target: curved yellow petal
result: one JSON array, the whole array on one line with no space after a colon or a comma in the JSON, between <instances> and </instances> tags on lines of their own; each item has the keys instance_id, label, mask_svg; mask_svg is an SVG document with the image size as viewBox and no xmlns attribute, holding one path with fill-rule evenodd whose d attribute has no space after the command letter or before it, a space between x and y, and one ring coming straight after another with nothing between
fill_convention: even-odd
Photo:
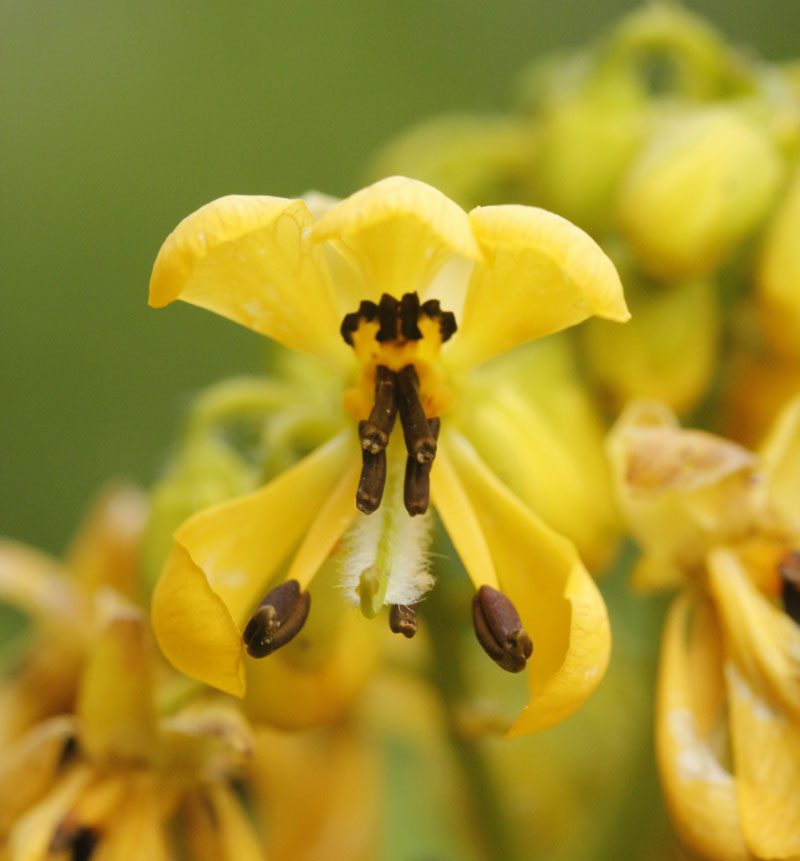
<instances>
[{"instance_id":1,"label":"curved yellow petal","mask_svg":"<svg viewBox=\"0 0 800 861\"><path fill-rule=\"evenodd\" d=\"M512 737L548 728L566 718L582 704L603 677L608 663L611 643L609 623L605 605L593 580L583 566L573 545L548 527L515 497L482 462L466 438L451 430L445 437L446 447L468 499L476 515L496 568L500 589L512 600L534 644L533 656L528 663L529 703L508 733Z\"/></svg>"},{"instance_id":2,"label":"curved yellow petal","mask_svg":"<svg viewBox=\"0 0 800 861\"><path fill-rule=\"evenodd\" d=\"M797 685L800 627L757 590L734 553L720 548L709 559L709 579L723 624L727 651L726 676L732 743L742 828L750 851L758 858L793 858L800 855L800 808L794 801L800 791L800 692Z\"/></svg>"},{"instance_id":3,"label":"curved yellow petal","mask_svg":"<svg viewBox=\"0 0 800 861\"><path fill-rule=\"evenodd\" d=\"M347 366L351 358L339 334L340 312L321 252L309 239L313 220L303 200L232 195L210 202L183 220L164 242L154 265L150 283L149 305L160 308L177 299L211 310L294 349L301 350L338 365Z\"/></svg>"},{"instance_id":4,"label":"curved yellow petal","mask_svg":"<svg viewBox=\"0 0 800 861\"><path fill-rule=\"evenodd\" d=\"M399 298L404 292L421 291L448 258L455 255L479 260L481 252L472 234L466 213L456 204L436 189L420 181L401 177L388 177L357 192L336 205L323 215L312 229L311 238L317 242L329 241L353 266L362 277L361 298L377 301L384 292Z\"/></svg>"},{"instance_id":5,"label":"curved yellow petal","mask_svg":"<svg viewBox=\"0 0 800 861\"><path fill-rule=\"evenodd\" d=\"M361 455L354 450L352 460L327 499L319 510L291 563L286 579L297 579L303 589L307 588L311 580L334 549L336 544L348 528L358 511L354 502L361 469Z\"/></svg>"},{"instance_id":6,"label":"curved yellow petal","mask_svg":"<svg viewBox=\"0 0 800 861\"><path fill-rule=\"evenodd\" d=\"M721 671L719 631L706 607L693 602L688 593L683 593L672 604L664 627L656 704L656 750L662 786L675 828L684 843L704 858L750 859L741 831L734 778L721 764L712 744L713 718L721 710L719 701L705 709L698 697L719 688Z\"/></svg>"},{"instance_id":7,"label":"curved yellow petal","mask_svg":"<svg viewBox=\"0 0 800 861\"><path fill-rule=\"evenodd\" d=\"M162 651L180 671L236 695L243 696L245 684L241 660L240 629L286 558L305 533L346 467L356 444L349 430L338 435L260 490L194 514L176 531L173 548L153 595L152 612L153 627Z\"/></svg>"},{"instance_id":8,"label":"curved yellow petal","mask_svg":"<svg viewBox=\"0 0 800 861\"><path fill-rule=\"evenodd\" d=\"M436 457L430 474L431 500L476 588L486 585L499 590L497 575L492 557L477 516L448 453L447 441L443 438L439 443Z\"/></svg>"},{"instance_id":9,"label":"curved yellow petal","mask_svg":"<svg viewBox=\"0 0 800 861\"><path fill-rule=\"evenodd\" d=\"M447 362L459 369L469 369L526 341L556 332L594 315L621 322L629 318L619 277L611 261L589 235L559 216L538 208L519 205L478 207L469 214L470 224L483 252L485 262L476 264L468 287L458 332L446 350Z\"/></svg>"},{"instance_id":10,"label":"curved yellow petal","mask_svg":"<svg viewBox=\"0 0 800 861\"><path fill-rule=\"evenodd\" d=\"M787 403L776 418L760 451L769 483L769 501L787 521L795 523L795 528L800 529L800 395Z\"/></svg>"},{"instance_id":11,"label":"curved yellow petal","mask_svg":"<svg viewBox=\"0 0 800 861\"><path fill-rule=\"evenodd\" d=\"M77 728L73 716L62 715L37 723L9 747L3 750L0 760L0 840L5 837L14 821L41 798L52 786L69 742L74 739Z\"/></svg>"},{"instance_id":12,"label":"curved yellow petal","mask_svg":"<svg viewBox=\"0 0 800 861\"><path fill-rule=\"evenodd\" d=\"M25 545L8 539L0 539L0 600L15 606L40 622L66 622L72 625L78 624L82 608L80 597L66 576L61 564L51 557Z\"/></svg>"}]
</instances>

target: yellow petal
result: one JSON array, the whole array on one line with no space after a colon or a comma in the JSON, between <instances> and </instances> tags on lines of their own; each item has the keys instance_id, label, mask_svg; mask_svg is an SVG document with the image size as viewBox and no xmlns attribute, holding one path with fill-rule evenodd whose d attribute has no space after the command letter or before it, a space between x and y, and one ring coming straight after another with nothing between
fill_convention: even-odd
<instances>
[{"instance_id":1,"label":"yellow petal","mask_svg":"<svg viewBox=\"0 0 800 861\"><path fill-rule=\"evenodd\" d=\"M469 215L471 226L484 254L485 262L476 264L469 284L457 334L446 351L448 362L460 369L469 369L523 342L544 336L576 324L593 314L623 323L629 318L618 274L608 257L588 235L565 219L541 209L517 205L476 208Z\"/></svg>"},{"instance_id":2,"label":"yellow petal","mask_svg":"<svg viewBox=\"0 0 800 861\"><path fill-rule=\"evenodd\" d=\"M306 532L347 466L356 443L349 432L343 432L261 489L253 493L197 513L176 530L173 549L154 592L152 610L153 625L161 650L178 669L191 676L240 697L244 692L240 630L289 553Z\"/></svg>"},{"instance_id":3,"label":"yellow petal","mask_svg":"<svg viewBox=\"0 0 800 861\"><path fill-rule=\"evenodd\" d=\"M82 608L80 597L66 577L60 563L45 554L14 541L0 539L0 600L15 605L39 622L78 624Z\"/></svg>"},{"instance_id":4,"label":"yellow petal","mask_svg":"<svg viewBox=\"0 0 800 861\"><path fill-rule=\"evenodd\" d=\"M252 197L231 195L209 203L183 220L163 244L155 263L150 284L150 306L162 307L177 299L211 310L294 349L302 350L334 364L347 365L351 358L339 335L340 311L320 252L308 238L313 220L303 201L272 197Z\"/></svg>"},{"instance_id":5,"label":"yellow petal","mask_svg":"<svg viewBox=\"0 0 800 861\"><path fill-rule=\"evenodd\" d=\"M59 716L37 724L0 756L0 840L6 835L15 819L39 800L52 785L67 744L74 738L76 728L74 718L66 716Z\"/></svg>"},{"instance_id":6,"label":"yellow petal","mask_svg":"<svg viewBox=\"0 0 800 861\"><path fill-rule=\"evenodd\" d=\"M86 767L77 767L70 771L54 784L51 790L41 802L26 812L15 824L9 836L8 843L11 858L15 861L45 861L50 855L49 846L58 826L80 794L90 782L93 773Z\"/></svg>"},{"instance_id":7,"label":"yellow petal","mask_svg":"<svg viewBox=\"0 0 800 861\"><path fill-rule=\"evenodd\" d=\"M466 213L445 195L425 183L403 177L389 177L355 193L329 210L314 226L311 236L315 242L330 241L362 277L361 298L378 301L383 292L398 297L407 292L422 291L444 262L453 255L474 259L480 259L480 251L471 231Z\"/></svg>"},{"instance_id":8,"label":"yellow petal","mask_svg":"<svg viewBox=\"0 0 800 861\"><path fill-rule=\"evenodd\" d=\"M168 846L165 831L165 800L158 784L159 776L146 773L134 775L128 782L124 801L102 828L101 839L92 855L93 861L129 861L133 846L138 856L149 861L169 861L173 856Z\"/></svg>"},{"instance_id":9,"label":"yellow petal","mask_svg":"<svg viewBox=\"0 0 800 861\"><path fill-rule=\"evenodd\" d=\"M209 787L205 792L197 791L189 798L184 810L186 839L191 858L201 861L264 861L266 856L255 831L236 796L228 787L216 784Z\"/></svg>"},{"instance_id":10,"label":"yellow petal","mask_svg":"<svg viewBox=\"0 0 800 861\"><path fill-rule=\"evenodd\" d=\"M756 590L746 571L731 551L720 549L712 554L709 561L709 580L722 620L725 634L727 658L726 669L732 742L742 827L750 851L759 858L792 858L800 855L800 809L794 801L800 791L800 692L797 685L800 650L800 627Z\"/></svg>"},{"instance_id":11,"label":"yellow petal","mask_svg":"<svg viewBox=\"0 0 800 861\"><path fill-rule=\"evenodd\" d=\"M476 588L486 585L500 589L493 559L476 513L469 499L449 454L447 444L444 439L440 443L430 476L431 500Z\"/></svg>"},{"instance_id":12,"label":"yellow petal","mask_svg":"<svg viewBox=\"0 0 800 861\"><path fill-rule=\"evenodd\" d=\"M594 582L583 566L572 544L545 525L508 490L488 469L465 438L452 430L444 441L468 499L475 512L496 568L500 589L512 600L534 644L534 651L528 665L529 704L508 732L511 737L541 730L560 722L579 707L599 683L607 667L611 639L606 608Z\"/></svg>"},{"instance_id":13,"label":"yellow petal","mask_svg":"<svg viewBox=\"0 0 800 861\"><path fill-rule=\"evenodd\" d=\"M719 704L705 708L697 696L719 688L721 656L719 652L719 632L707 608L692 601L688 593L683 593L672 605L664 627L656 709L656 750L663 789L676 830L685 844L704 858L750 859L741 831L734 778L721 764L713 745L714 713L719 713ZM687 636L694 615L693 635Z\"/></svg>"},{"instance_id":14,"label":"yellow petal","mask_svg":"<svg viewBox=\"0 0 800 861\"><path fill-rule=\"evenodd\" d=\"M319 510L291 563L286 579L297 579L303 589L307 588L311 580L334 549L336 544L345 532L356 515L357 511L354 501L361 468L361 455L355 454L347 468L327 499Z\"/></svg>"},{"instance_id":15,"label":"yellow petal","mask_svg":"<svg viewBox=\"0 0 800 861\"><path fill-rule=\"evenodd\" d=\"M155 744L155 720L153 698L153 673L155 656L147 618L138 608L125 604L110 593L102 593L98 598L101 628L92 645L84 671L75 710L81 721L81 743L93 758L101 760L133 759L145 761Z\"/></svg>"},{"instance_id":16,"label":"yellow petal","mask_svg":"<svg viewBox=\"0 0 800 861\"><path fill-rule=\"evenodd\" d=\"M800 530L800 395L787 403L776 419L761 449L761 453L769 483L769 501L787 521L795 524L795 528Z\"/></svg>"}]
</instances>

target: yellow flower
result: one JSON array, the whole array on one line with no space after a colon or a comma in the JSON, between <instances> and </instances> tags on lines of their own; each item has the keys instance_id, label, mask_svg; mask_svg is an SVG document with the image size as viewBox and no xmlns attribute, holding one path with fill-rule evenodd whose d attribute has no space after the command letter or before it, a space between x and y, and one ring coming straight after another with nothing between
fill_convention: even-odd
<instances>
[{"instance_id":1,"label":"yellow flower","mask_svg":"<svg viewBox=\"0 0 800 861\"><path fill-rule=\"evenodd\" d=\"M165 655L184 672L241 697L246 689L246 663L242 656L242 629L252 653L267 654L298 631L309 611L306 589L336 548L343 596L370 616L389 604L391 627L410 636L416 628L413 607L432 584L427 565L430 497L478 591L473 608L480 641L502 666L519 671L530 654L529 630L536 646L529 663L530 702L511 734L543 729L570 714L596 686L608 662L609 634L604 604L571 544L550 529L495 477L463 432L458 412L476 367L522 343L578 323L593 314L624 321L628 315L615 268L589 236L554 214L522 206L483 207L466 213L438 191L418 181L395 176L365 188L314 218L303 200L232 196L213 202L186 218L166 240L156 261L150 285L150 304L159 307L178 299L212 310L338 369L343 406L340 432L260 490L195 514L180 527L153 598L153 626ZM517 454L520 461L537 456L523 448Z\"/></svg>"},{"instance_id":2,"label":"yellow flower","mask_svg":"<svg viewBox=\"0 0 800 861\"><path fill-rule=\"evenodd\" d=\"M656 734L658 762L664 789L677 830L687 846L707 858L794 858L800 854L800 812L794 800L800 787L800 692L796 682L800 668L800 553L800 398L787 405L758 455L708 433L680 429L670 412L653 404L636 404L627 410L612 433L609 444L623 507L644 554L634 577L642 587L681 582L682 590L670 609L664 630L658 688Z\"/></svg>"},{"instance_id":3,"label":"yellow flower","mask_svg":"<svg viewBox=\"0 0 800 861\"><path fill-rule=\"evenodd\" d=\"M79 534L64 565L12 541L0 541L0 594L5 602L19 606L35 621L35 634L18 669L0 687L3 708L0 732L0 843L14 861L35 861L66 852L78 857L128 858L135 845L137 856L154 860L175 858L181 838L190 845L200 832L206 839L202 852L189 845L183 858L262 859L261 841L229 781L243 776L253 748L251 732L239 711L214 693L187 702L187 683L158 659L146 614L117 589L135 593L138 549L147 507L140 492L122 487L102 499Z\"/></svg>"}]
</instances>

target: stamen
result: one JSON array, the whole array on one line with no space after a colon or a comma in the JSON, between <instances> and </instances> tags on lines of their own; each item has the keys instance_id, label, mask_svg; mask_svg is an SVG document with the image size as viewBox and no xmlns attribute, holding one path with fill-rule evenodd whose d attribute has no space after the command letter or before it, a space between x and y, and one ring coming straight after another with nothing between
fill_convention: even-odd
<instances>
[{"instance_id":1,"label":"stamen","mask_svg":"<svg viewBox=\"0 0 800 861\"><path fill-rule=\"evenodd\" d=\"M359 327L362 321L371 322L378 316L378 307L373 301L365 300L360 303L358 311L345 315L340 328L342 336L346 343L353 347L353 334Z\"/></svg>"},{"instance_id":2,"label":"stamen","mask_svg":"<svg viewBox=\"0 0 800 861\"><path fill-rule=\"evenodd\" d=\"M358 509L365 514L370 514L377 510L380 505L386 480L387 468L386 449L380 449L374 454L365 448L362 452L362 470L356 496L356 504ZM365 422L359 422L359 429L360 433Z\"/></svg>"},{"instance_id":3,"label":"stamen","mask_svg":"<svg viewBox=\"0 0 800 861\"><path fill-rule=\"evenodd\" d=\"M432 433L419 397L419 381L414 365L408 364L397 373L397 402L407 450L409 455L421 463L432 462L436 452L436 441Z\"/></svg>"},{"instance_id":4,"label":"stamen","mask_svg":"<svg viewBox=\"0 0 800 861\"><path fill-rule=\"evenodd\" d=\"M376 337L377 342L394 341L398 336L398 321L400 310L400 303L393 297L388 294L384 293L381 297L378 307L378 315L380 327Z\"/></svg>"},{"instance_id":5,"label":"stamen","mask_svg":"<svg viewBox=\"0 0 800 861\"><path fill-rule=\"evenodd\" d=\"M400 315L401 333L406 340L420 340L423 336L418 324L420 309L420 303L417 294L415 293L407 293L402 296L400 307Z\"/></svg>"},{"instance_id":6,"label":"stamen","mask_svg":"<svg viewBox=\"0 0 800 861\"><path fill-rule=\"evenodd\" d=\"M785 611L792 620L800 625L800 552L793 551L786 554L779 563L778 568L782 583L782 597Z\"/></svg>"},{"instance_id":7,"label":"stamen","mask_svg":"<svg viewBox=\"0 0 800 861\"><path fill-rule=\"evenodd\" d=\"M486 585L482 585L473 599L473 623L478 641L490 657L504 670L515 673L525 668L527 659L531 656L533 648L532 643L522 624L514 605L506 596Z\"/></svg>"},{"instance_id":8,"label":"stamen","mask_svg":"<svg viewBox=\"0 0 800 861\"><path fill-rule=\"evenodd\" d=\"M284 582L269 592L261 603L244 630L243 639L251 656L257 658L265 657L292 640L302 628L306 620L310 606L310 593L300 591L300 586L297 580L292 579Z\"/></svg>"},{"instance_id":9,"label":"stamen","mask_svg":"<svg viewBox=\"0 0 800 861\"><path fill-rule=\"evenodd\" d=\"M442 312L439 300L427 300L427 301L421 305L420 311L425 314L431 319L438 320L439 324L441 342L444 343L454 334L457 329L455 314L452 312Z\"/></svg>"},{"instance_id":10,"label":"stamen","mask_svg":"<svg viewBox=\"0 0 800 861\"><path fill-rule=\"evenodd\" d=\"M375 384L375 398L373 407L368 419L359 424L359 435L362 448L372 454L376 454L387 446L395 420L397 411L395 392L395 374L383 365L378 365L376 369Z\"/></svg>"},{"instance_id":11,"label":"stamen","mask_svg":"<svg viewBox=\"0 0 800 861\"><path fill-rule=\"evenodd\" d=\"M411 606L393 604L390 609L389 623L392 632L402 634L407 638L412 638L416 633L418 629L415 607Z\"/></svg>"},{"instance_id":12,"label":"stamen","mask_svg":"<svg viewBox=\"0 0 800 861\"><path fill-rule=\"evenodd\" d=\"M408 514L412 516L424 514L428 508L430 500L430 472L432 465L432 460L421 463L415 458L408 456L406 463L404 490L404 504ZM440 418L431 418L428 422L434 440L437 440L440 426Z\"/></svg>"}]
</instances>

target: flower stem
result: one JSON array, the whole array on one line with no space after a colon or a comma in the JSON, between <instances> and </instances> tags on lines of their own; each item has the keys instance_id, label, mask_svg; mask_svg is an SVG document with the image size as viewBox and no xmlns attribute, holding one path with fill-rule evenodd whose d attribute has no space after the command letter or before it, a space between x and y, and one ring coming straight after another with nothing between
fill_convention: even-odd
<instances>
[{"instance_id":1,"label":"flower stem","mask_svg":"<svg viewBox=\"0 0 800 861\"><path fill-rule=\"evenodd\" d=\"M515 854L502 799L497 796L495 780L480 748L480 739L466 738L459 725L458 714L471 693L461 659L461 626L450 621L459 618L464 609L462 600L455 600L462 591L445 582L448 578L441 578L424 605L430 620L428 627L432 643L431 678L442 699L448 738L454 757L462 773L471 819L481 845L482 855L490 861L513 861Z\"/></svg>"}]
</instances>

